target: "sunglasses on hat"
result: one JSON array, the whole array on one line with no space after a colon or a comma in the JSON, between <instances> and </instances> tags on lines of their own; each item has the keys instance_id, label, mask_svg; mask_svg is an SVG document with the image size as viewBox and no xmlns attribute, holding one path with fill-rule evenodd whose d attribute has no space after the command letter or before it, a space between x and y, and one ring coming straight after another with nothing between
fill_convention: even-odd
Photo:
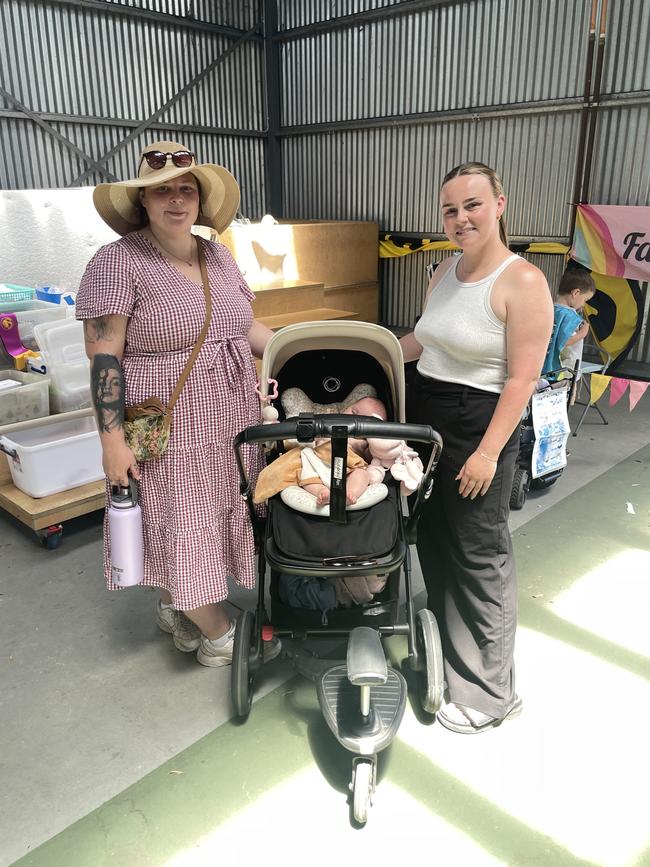
<instances>
[{"instance_id":1,"label":"sunglasses on hat","mask_svg":"<svg viewBox=\"0 0 650 867\"><path fill-rule=\"evenodd\" d=\"M189 168L193 163L195 159L193 152L185 150L181 150L171 153L167 153L156 150L143 153L138 169L138 173L143 161L146 161L150 168L156 170L164 168L167 164L168 158L170 158L174 166L181 168Z\"/></svg>"}]
</instances>

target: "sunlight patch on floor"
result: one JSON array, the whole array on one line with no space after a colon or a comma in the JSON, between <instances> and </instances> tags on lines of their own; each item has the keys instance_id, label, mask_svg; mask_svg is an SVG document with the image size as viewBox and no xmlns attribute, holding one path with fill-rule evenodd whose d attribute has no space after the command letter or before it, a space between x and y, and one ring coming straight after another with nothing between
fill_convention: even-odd
<instances>
[{"instance_id":1,"label":"sunlight patch on floor","mask_svg":"<svg viewBox=\"0 0 650 867\"><path fill-rule=\"evenodd\" d=\"M346 793L333 788L317 767L311 767L272 789L198 842L166 862L165 867L202 867L206 864L223 863L222 859L230 857L250 863L262 858L265 863L290 865L307 864L311 867L331 867L336 864L364 863L371 854L374 861L380 851L382 863L401 863L408 852L435 853L436 861L444 857L453 859L455 864L470 864L474 867L505 867L504 862L495 859L461 831L430 812L423 805L386 779L380 780L366 827L358 829L351 827Z\"/></svg>"},{"instance_id":2,"label":"sunlight patch on floor","mask_svg":"<svg viewBox=\"0 0 650 867\"><path fill-rule=\"evenodd\" d=\"M427 756L465 786L506 813L580 857L604 867L620 867L634 863L634 856L650 844L647 801L632 780L647 781L650 777L650 758L645 721L650 718L650 683L597 657L530 630L519 628L517 650L517 688L525 703L522 717L481 735L467 736L450 733L437 723L426 729L408 712L397 737Z\"/></svg>"},{"instance_id":3,"label":"sunlight patch on floor","mask_svg":"<svg viewBox=\"0 0 650 867\"><path fill-rule=\"evenodd\" d=\"M553 612L568 621L632 651L650 657L650 630L648 626L648 614L650 610L650 550L628 549L618 553L580 578L567 590L554 599Z\"/></svg>"}]
</instances>

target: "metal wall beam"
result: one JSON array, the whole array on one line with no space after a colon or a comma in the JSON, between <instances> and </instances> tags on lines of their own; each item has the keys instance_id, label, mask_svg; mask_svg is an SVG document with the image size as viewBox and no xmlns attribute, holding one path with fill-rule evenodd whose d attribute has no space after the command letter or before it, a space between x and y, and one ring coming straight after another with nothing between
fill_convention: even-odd
<instances>
[{"instance_id":1,"label":"metal wall beam","mask_svg":"<svg viewBox=\"0 0 650 867\"><path fill-rule=\"evenodd\" d=\"M458 5L470 2L470 0L404 0L404 2L363 12L346 15L278 32L273 39L280 41L286 41L325 32L351 27L412 13L425 11L436 7Z\"/></svg>"},{"instance_id":2,"label":"metal wall beam","mask_svg":"<svg viewBox=\"0 0 650 867\"><path fill-rule=\"evenodd\" d=\"M434 241L449 241L448 236L443 233L427 232L410 232L399 230L392 230L381 228L379 230L379 237L382 241L382 236L386 234L395 235L405 239L419 241L425 238ZM510 243L519 245L545 242L569 245L572 239L567 236L559 236L537 235L535 237L525 236L507 235ZM560 255L555 253L551 254L540 254L537 255ZM418 250L416 253L423 252Z\"/></svg>"},{"instance_id":3,"label":"metal wall beam","mask_svg":"<svg viewBox=\"0 0 650 867\"><path fill-rule=\"evenodd\" d=\"M483 106L478 108L397 115L283 127L277 134L282 137L340 131L421 125L455 122L479 122L483 119L501 118L528 115L545 115L581 111L586 107L581 99L572 98L564 100L549 100L511 105ZM650 91L640 91L636 93L623 95L612 95L611 99L601 99L598 105L604 107L650 103Z\"/></svg>"},{"instance_id":4,"label":"metal wall beam","mask_svg":"<svg viewBox=\"0 0 650 867\"><path fill-rule=\"evenodd\" d=\"M264 14L265 90L267 113L267 156L266 160L267 196L268 200L267 212L278 218L283 217L282 162L281 139L280 56L280 45L272 38L277 32L277 9L276 0L264 0Z\"/></svg>"},{"instance_id":5,"label":"metal wall beam","mask_svg":"<svg viewBox=\"0 0 650 867\"><path fill-rule=\"evenodd\" d=\"M194 87L214 71L220 64L258 31L261 22L256 22L255 26L241 36L238 40L193 78L178 92L144 121L139 124L126 138L96 161L87 169L70 182L67 186L72 186L78 184L98 169L127 144L138 136L149 127L166 111Z\"/></svg>"},{"instance_id":6,"label":"metal wall beam","mask_svg":"<svg viewBox=\"0 0 650 867\"><path fill-rule=\"evenodd\" d=\"M347 130L406 126L456 122L479 122L483 118L488 119L530 114L541 115L582 110L583 104L581 100L569 99L568 100L542 101L531 103L522 103L516 106L490 106L473 109L457 109L380 117L283 127L279 135L287 136Z\"/></svg>"},{"instance_id":7,"label":"metal wall beam","mask_svg":"<svg viewBox=\"0 0 650 867\"><path fill-rule=\"evenodd\" d=\"M65 6L102 12L114 16L121 15L187 29L212 33L235 39L239 39L246 31L238 29L196 20L188 16L179 16L138 7L106 2L106 0L31 0L39 5L60 6ZM262 37L260 33L254 38L260 42Z\"/></svg>"},{"instance_id":8,"label":"metal wall beam","mask_svg":"<svg viewBox=\"0 0 650 867\"><path fill-rule=\"evenodd\" d=\"M33 111L23 104L14 96L0 85L0 94L11 103L19 110L18 116L31 121L40 127L45 133L58 141L66 148L71 151L86 164L93 165L93 158L80 149L72 142L63 136L48 123L37 113ZM118 179L106 169L101 169L102 173L112 182Z\"/></svg>"},{"instance_id":9,"label":"metal wall beam","mask_svg":"<svg viewBox=\"0 0 650 867\"><path fill-rule=\"evenodd\" d=\"M47 122L53 122L90 125L97 126L112 126L124 128L137 128L142 122L138 120L119 118L112 118L50 113L40 113L38 117ZM201 127L185 124L156 123L156 129L169 130L173 132L202 133L209 133L225 137L246 138L264 138L267 134L262 130L255 130L202 126ZM0 120L7 118L24 120L32 118L21 111L4 110L0 109Z\"/></svg>"}]
</instances>

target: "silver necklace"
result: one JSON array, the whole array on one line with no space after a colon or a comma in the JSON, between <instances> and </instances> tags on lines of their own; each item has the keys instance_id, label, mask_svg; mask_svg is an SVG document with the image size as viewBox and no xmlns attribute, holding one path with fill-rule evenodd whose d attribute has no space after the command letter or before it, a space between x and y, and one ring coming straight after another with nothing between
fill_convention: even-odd
<instances>
[{"instance_id":1,"label":"silver necklace","mask_svg":"<svg viewBox=\"0 0 650 867\"><path fill-rule=\"evenodd\" d=\"M168 250L160 241L153 231L149 228L150 233L155 240L159 247L168 255L177 260L186 264L190 267L194 267L194 262L191 260L187 260L183 258L178 256L174 253Z\"/></svg>"}]
</instances>

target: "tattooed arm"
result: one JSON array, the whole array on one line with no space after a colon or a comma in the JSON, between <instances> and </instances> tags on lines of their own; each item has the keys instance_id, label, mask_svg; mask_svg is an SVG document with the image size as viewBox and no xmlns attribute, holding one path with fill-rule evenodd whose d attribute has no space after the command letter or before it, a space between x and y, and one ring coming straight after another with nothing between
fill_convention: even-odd
<instances>
[{"instance_id":1,"label":"tattooed arm","mask_svg":"<svg viewBox=\"0 0 650 867\"><path fill-rule=\"evenodd\" d=\"M93 319L84 320L85 347L91 366L91 394L96 414L102 447L104 472L111 483L128 484L128 474L138 479L140 475L135 459L124 438L125 389L121 363L125 342L126 329L128 317L120 315L108 315Z\"/></svg>"}]
</instances>

